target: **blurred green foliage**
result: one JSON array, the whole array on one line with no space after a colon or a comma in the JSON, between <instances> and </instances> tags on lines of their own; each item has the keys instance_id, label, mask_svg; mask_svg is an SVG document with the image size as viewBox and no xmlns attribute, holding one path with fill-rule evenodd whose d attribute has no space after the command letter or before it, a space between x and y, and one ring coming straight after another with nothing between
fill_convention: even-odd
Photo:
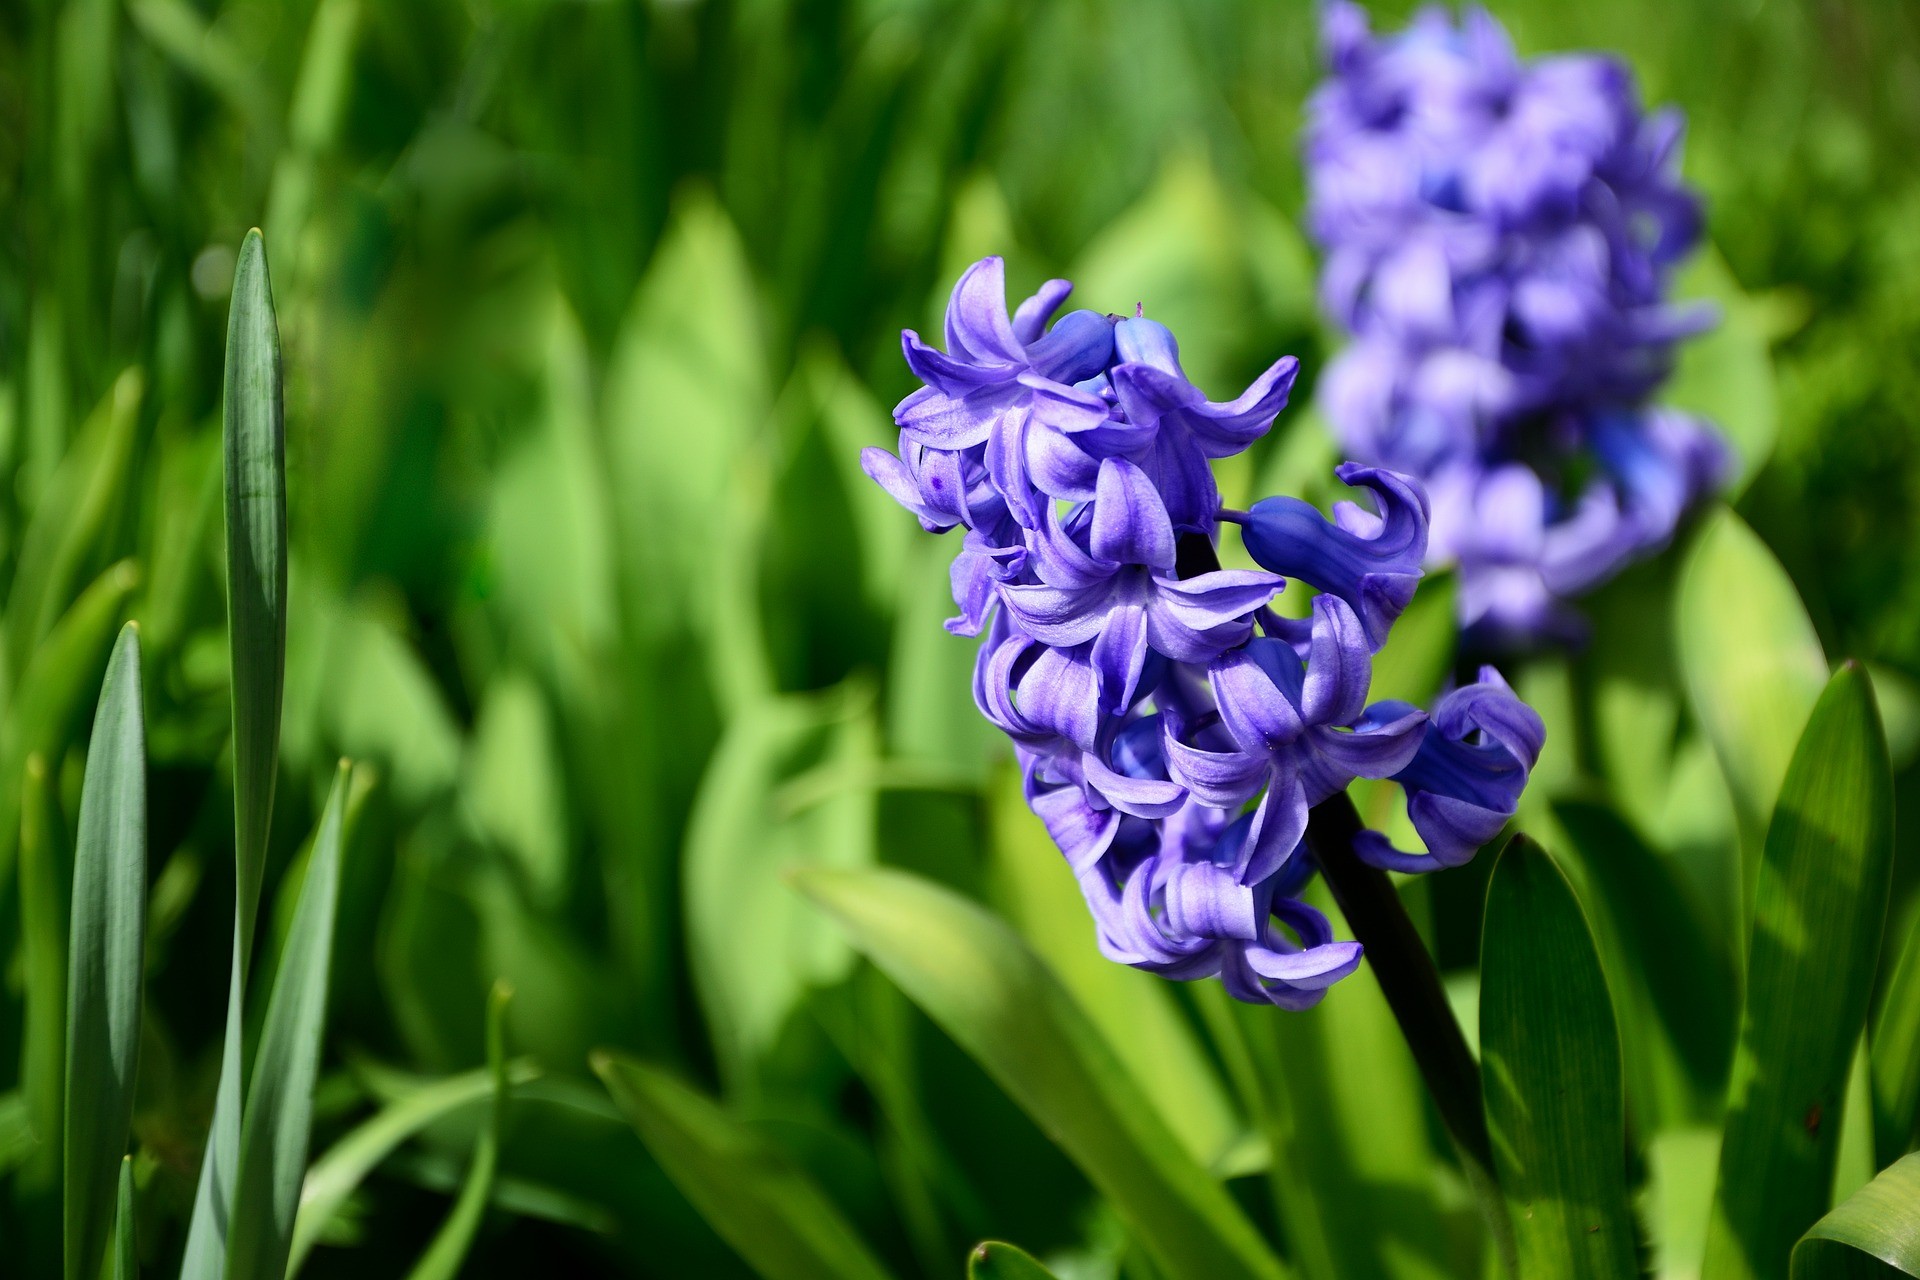
<instances>
[{"instance_id":1,"label":"blurred green foliage","mask_svg":"<svg viewBox=\"0 0 1920 1280\"><path fill-rule=\"evenodd\" d=\"M1318 67L1311 7L1291 0L19 0L0 11L0 695L0 1163L0 1235L34 1275L59 1252L32 1152L31 910L72 841L86 718L121 612L142 622L151 777L148 1003L134 1126L140 1255L169 1275L184 1235L218 1075L234 892L219 433L222 355L235 250L250 225L265 228L285 359L291 544L285 711L259 955L278 955L298 894L283 891L343 754L378 770L345 847L315 1156L345 1136L368 1153L297 1235L304 1276L395 1272L424 1253L463 1183L491 1201L465 1274L744 1275L745 1263L686 1203L587 1067L597 1047L639 1056L728 1104L687 1103L691 1133L806 1174L894 1274L956 1275L977 1239L1017 1239L1066 1278L1157 1273L1088 1182L994 1084L785 884L791 865L890 863L1002 909L1102 1028L1150 1027L1122 1056L1188 1156L1209 1165L1303 1274L1469 1275L1475 1222L1404 1048L1367 973L1309 1016L1260 1015L1102 965L967 696L968 646L943 635L944 555L857 473L857 447L890 441L887 407L908 388L896 331L935 325L948 281L973 257L1005 252L1018 287L1068 273L1088 306L1146 306L1180 333L1196 381L1218 396L1283 350L1302 357L1308 382L1268 445L1222 476L1230 494L1299 486L1328 456L1305 405L1327 351L1298 215L1297 127ZM1614 47L1691 120L1687 170L1707 194L1714 249L1688 283L1724 302L1729 339L1690 354L1675 394L1726 407L1758 470L1737 505L1798 592L1824 654L1872 659L1907 794L1920 635L1920 11L1900 0L1512 0L1494 5L1523 48ZM1672 561L1640 568L1601 594L1592 652L1521 674L1556 733L1525 823L1570 858L1620 1014L1642 1228L1673 1275L1699 1256L1741 967L1742 876L1800 726L1743 737L1737 679L1698 715L1719 635L1682 630L1694 667L1675 675ZM1407 890L1467 1010L1487 859ZM1671 885L1669 928L1645 929L1609 856L1626 842ZM494 1013L515 1063L510 1100L496 1120L482 1070L495 980L518 992ZM1319 1189L1266 1197L1249 1173L1294 1160ZM1758 665L1823 668L1797 633ZM1896 905L1920 871L1900 835ZM1711 979L1675 985L1652 946ZM641 1074L656 1100L685 1093L677 1079ZM272 975L249 984L259 1026ZM24 816L22 778L45 763Z\"/></svg>"}]
</instances>

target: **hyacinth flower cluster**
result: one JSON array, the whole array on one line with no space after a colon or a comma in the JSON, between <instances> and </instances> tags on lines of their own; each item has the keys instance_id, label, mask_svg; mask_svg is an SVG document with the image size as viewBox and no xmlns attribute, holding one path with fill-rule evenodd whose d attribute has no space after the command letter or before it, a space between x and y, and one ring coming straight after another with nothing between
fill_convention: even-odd
<instances>
[{"instance_id":1,"label":"hyacinth flower cluster","mask_svg":"<svg viewBox=\"0 0 1920 1280\"><path fill-rule=\"evenodd\" d=\"M1672 111L1643 114L1629 69L1611 57L1580 54L1521 61L1497 21L1473 8L1456 24L1442 9L1426 9L1400 34L1376 39L1356 4L1335 0L1322 9L1328 77L1311 100L1305 144L1311 233L1325 254L1321 303L1353 339L1325 372L1321 403L1347 455L1421 477L1432 504L1429 563L1458 565L1462 619L1471 635L1498 647L1578 639L1582 624L1569 602L1667 543L1688 507L1723 482L1729 457L1709 424L1650 400L1670 370L1676 342L1712 323L1711 310L1668 301L1669 272L1700 236L1701 206L1677 175L1683 121Z\"/></svg>"},{"instance_id":2,"label":"hyacinth flower cluster","mask_svg":"<svg viewBox=\"0 0 1920 1280\"><path fill-rule=\"evenodd\" d=\"M1172 333L1152 319L1073 311L1052 322L1072 286L1053 280L1008 314L1002 261L989 257L958 281L947 314L944 352L906 332L905 359L923 384L896 407L900 450L866 449L863 469L930 531L957 535L950 632L980 638L973 689L980 712L1012 739L1030 802L1078 879L1107 957L1178 980L1217 977L1237 999L1306 1008L1359 963L1359 944L1336 940L1326 918L1299 898L1314 868L1303 844L1310 809L1360 778L1396 778L1427 852L1403 853L1374 831L1363 834L1354 852L1373 865L1410 872L1463 863L1510 819L1544 739L1541 721L1492 670L1442 697L1431 715L1403 702L1368 702L1372 661L1420 580L1428 533L1428 502L1417 483L1385 469L1347 463L1339 478L1372 496L1373 511L1344 502L1331 520L1295 497L1270 497L1245 512L1223 510L1209 462L1248 449L1286 403L1298 362L1282 358L1233 401L1211 402L1185 378ZM1223 522L1237 525L1258 570L1220 569L1214 545ZM1308 617L1282 617L1270 606L1290 577L1316 590Z\"/></svg>"}]
</instances>

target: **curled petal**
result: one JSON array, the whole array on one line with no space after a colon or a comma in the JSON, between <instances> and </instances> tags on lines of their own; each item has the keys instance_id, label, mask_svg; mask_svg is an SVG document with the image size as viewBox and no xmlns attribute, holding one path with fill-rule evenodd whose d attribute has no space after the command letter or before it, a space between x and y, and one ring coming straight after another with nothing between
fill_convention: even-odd
<instances>
[{"instance_id":1,"label":"curled petal","mask_svg":"<svg viewBox=\"0 0 1920 1280\"><path fill-rule=\"evenodd\" d=\"M1105 623L1109 599L1114 592L1114 581L1110 579L1077 589L1057 588L1039 584L1005 585L1000 589L1003 601L1023 631L1050 645L1072 646L1094 640Z\"/></svg>"},{"instance_id":2,"label":"curled petal","mask_svg":"<svg viewBox=\"0 0 1920 1280\"><path fill-rule=\"evenodd\" d=\"M1168 873L1163 890L1167 927L1173 933L1197 938L1254 940L1260 935L1254 891L1236 880L1226 869L1209 863L1177 865Z\"/></svg>"},{"instance_id":3,"label":"curled petal","mask_svg":"<svg viewBox=\"0 0 1920 1280\"><path fill-rule=\"evenodd\" d=\"M956 357L979 363L1025 364L1025 354L1008 317L1005 296L1004 259L992 255L971 265L955 284L946 313L946 333L948 349Z\"/></svg>"},{"instance_id":4,"label":"curled petal","mask_svg":"<svg viewBox=\"0 0 1920 1280\"><path fill-rule=\"evenodd\" d=\"M1105 370L1113 352L1113 325L1107 318L1089 310L1080 310L1067 314L1043 336L1029 342L1025 354L1034 372L1056 383L1071 384L1093 377Z\"/></svg>"},{"instance_id":5,"label":"curled petal","mask_svg":"<svg viewBox=\"0 0 1920 1280\"><path fill-rule=\"evenodd\" d=\"M1544 725L1537 713L1514 695L1495 670L1483 667L1480 682L1448 693L1435 708L1431 725L1412 761L1394 777L1407 792L1409 818L1439 865L1456 865L1467 860L1511 818L1544 742Z\"/></svg>"},{"instance_id":6,"label":"curled petal","mask_svg":"<svg viewBox=\"0 0 1920 1280\"><path fill-rule=\"evenodd\" d=\"M1223 723L1242 750L1258 754L1279 752L1297 740L1305 727L1296 700L1301 677L1295 674L1299 661L1283 646L1271 641L1256 641L1243 648L1220 655L1209 667L1209 681Z\"/></svg>"},{"instance_id":7,"label":"curled petal","mask_svg":"<svg viewBox=\"0 0 1920 1280\"><path fill-rule=\"evenodd\" d=\"M1070 281L1062 279L1052 279L1042 284L1035 294L1019 304L1012 318L1012 328L1015 339L1022 344L1032 344L1040 337L1048 322L1074 288Z\"/></svg>"},{"instance_id":8,"label":"curled petal","mask_svg":"<svg viewBox=\"0 0 1920 1280\"><path fill-rule=\"evenodd\" d=\"M1371 647L1376 650L1385 642L1390 627L1409 602L1420 577L1427 537L1428 509L1423 491L1409 478L1393 472L1348 463L1336 471L1345 482L1373 489L1381 509L1377 516L1346 506L1335 521L1328 521L1309 504L1288 496L1269 498L1254 505L1245 520L1243 537L1249 553L1264 567L1346 600L1360 618Z\"/></svg>"},{"instance_id":9,"label":"curled petal","mask_svg":"<svg viewBox=\"0 0 1920 1280\"><path fill-rule=\"evenodd\" d=\"M1320 725L1346 725L1358 718L1364 710L1371 679L1371 654L1366 634L1352 608L1340 597L1322 594L1312 601L1313 622L1300 711L1306 723Z\"/></svg>"},{"instance_id":10,"label":"curled petal","mask_svg":"<svg viewBox=\"0 0 1920 1280\"><path fill-rule=\"evenodd\" d=\"M1094 555L1114 564L1140 564L1171 574L1175 563L1175 546L1172 526L1158 491L1145 472L1132 463L1120 458L1110 458L1100 464L1090 532L1090 549Z\"/></svg>"}]
</instances>

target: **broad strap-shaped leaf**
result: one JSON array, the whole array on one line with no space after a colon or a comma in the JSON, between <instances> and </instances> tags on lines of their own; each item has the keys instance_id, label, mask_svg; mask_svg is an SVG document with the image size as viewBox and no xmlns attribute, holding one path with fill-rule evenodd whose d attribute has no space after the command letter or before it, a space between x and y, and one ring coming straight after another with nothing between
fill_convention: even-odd
<instances>
[{"instance_id":1,"label":"broad strap-shaped leaf","mask_svg":"<svg viewBox=\"0 0 1920 1280\"><path fill-rule=\"evenodd\" d=\"M297 906L279 960L245 1103L230 1228L227 1235L225 1275L232 1280L280 1280L285 1273L307 1160L314 1091L322 1046L339 890L345 815L351 768L344 760L336 773L310 855Z\"/></svg>"},{"instance_id":2,"label":"broad strap-shaped leaf","mask_svg":"<svg viewBox=\"0 0 1920 1280\"><path fill-rule=\"evenodd\" d=\"M138 1280L138 1253L134 1198L134 1185L131 1156L123 1156L120 1165L116 1206L113 1280Z\"/></svg>"},{"instance_id":3,"label":"broad strap-shaped leaf","mask_svg":"<svg viewBox=\"0 0 1920 1280\"><path fill-rule=\"evenodd\" d=\"M1675 610L1679 656L1688 698L1725 774L1748 845L1757 848L1803 725L1827 680L1827 665L1817 634L1783 567L1756 534L1731 510L1722 508L1706 516L1687 558Z\"/></svg>"},{"instance_id":4,"label":"broad strap-shaped leaf","mask_svg":"<svg viewBox=\"0 0 1920 1280\"><path fill-rule=\"evenodd\" d=\"M211 1129L204 1155L182 1270L185 1280L216 1280L221 1275L238 1160L243 1101L242 1058L244 996L271 820L284 680L287 567L283 401L279 342L263 239L255 229L242 240L230 302L223 398L223 461L235 804L236 901L226 1032Z\"/></svg>"},{"instance_id":5,"label":"broad strap-shaped leaf","mask_svg":"<svg viewBox=\"0 0 1920 1280\"><path fill-rule=\"evenodd\" d=\"M1866 1280L1870 1277L1920 1276L1920 1153L1909 1155L1882 1171L1875 1179L1824 1216L1795 1246L1792 1257L1791 1280Z\"/></svg>"},{"instance_id":6,"label":"broad strap-shaped leaf","mask_svg":"<svg viewBox=\"0 0 1920 1280\"><path fill-rule=\"evenodd\" d=\"M1897 966L1883 994L1881 1006L1869 1038L1875 1119L1875 1149L1878 1162L1891 1162L1911 1149L1920 1121L1920 914L1909 927Z\"/></svg>"},{"instance_id":7,"label":"broad strap-shaped leaf","mask_svg":"<svg viewBox=\"0 0 1920 1280\"><path fill-rule=\"evenodd\" d=\"M1521 835L1500 854L1488 890L1481 955L1480 1034L1486 1112L1498 1177L1513 1223L1522 1276L1535 1280L1636 1275L1633 1222L1626 1181L1623 1062L1613 1009L1593 936L1570 884L1545 851Z\"/></svg>"},{"instance_id":8,"label":"broad strap-shaped leaf","mask_svg":"<svg viewBox=\"0 0 1920 1280\"><path fill-rule=\"evenodd\" d=\"M1023 1250L1005 1242L989 1241L977 1245L968 1256L967 1273L968 1280L1055 1280L1054 1274Z\"/></svg>"},{"instance_id":9,"label":"broad strap-shaped leaf","mask_svg":"<svg viewBox=\"0 0 1920 1280\"><path fill-rule=\"evenodd\" d=\"M296 1275L329 1221L367 1176L404 1143L440 1119L467 1107L487 1101L495 1090L492 1070L483 1068L427 1083L392 1101L366 1121L342 1137L310 1166L304 1179L287 1272L289 1276ZM509 1085L521 1085L538 1077L538 1072L527 1062L508 1063Z\"/></svg>"},{"instance_id":10,"label":"broad strap-shaped leaf","mask_svg":"<svg viewBox=\"0 0 1920 1280\"><path fill-rule=\"evenodd\" d=\"M1849 1067L1865 1018L1881 940L1891 873L1892 783L1881 722L1865 670L1851 661L1835 674L1815 708L1782 785L1757 879L1746 999L1729 1093L1729 1111L1703 1275L1709 1280L1786 1275L1792 1245L1828 1208Z\"/></svg>"},{"instance_id":11,"label":"broad strap-shaped leaf","mask_svg":"<svg viewBox=\"0 0 1920 1280\"><path fill-rule=\"evenodd\" d=\"M767 1280L883 1280L889 1274L817 1185L715 1102L658 1069L615 1053L595 1053L592 1066L666 1174L721 1237Z\"/></svg>"},{"instance_id":12,"label":"broad strap-shaped leaf","mask_svg":"<svg viewBox=\"0 0 1920 1280\"><path fill-rule=\"evenodd\" d=\"M448 1218L410 1274L410 1280L454 1280L473 1244L493 1191L509 1085L505 1043L505 1011L513 989L503 980L497 980L489 995L486 1027L488 1071L492 1088L492 1105L488 1121L480 1132L465 1181Z\"/></svg>"},{"instance_id":13,"label":"broad strap-shaped leaf","mask_svg":"<svg viewBox=\"0 0 1920 1280\"><path fill-rule=\"evenodd\" d=\"M986 1070L1108 1197L1148 1253L1173 1277L1239 1276L1277 1278L1286 1272L1223 1188L1187 1154L1060 981L1003 922L952 892L915 876L889 870L820 870L796 874L795 883L837 920L854 946L865 954Z\"/></svg>"},{"instance_id":14,"label":"broad strap-shaped leaf","mask_svg":"<svg viewBox=\"0 0 1920 1280\"><path fill-rule=\"evenodd\" d=\"M146 759L138 630L131 622L123 628L109 661L90 741L77 830L69 935L64 1166L65 1274L68 1280L96 1280L113 1220L118 1170L128 1142L138 1061L146 920Z\"/></svg>"}]
</instances>

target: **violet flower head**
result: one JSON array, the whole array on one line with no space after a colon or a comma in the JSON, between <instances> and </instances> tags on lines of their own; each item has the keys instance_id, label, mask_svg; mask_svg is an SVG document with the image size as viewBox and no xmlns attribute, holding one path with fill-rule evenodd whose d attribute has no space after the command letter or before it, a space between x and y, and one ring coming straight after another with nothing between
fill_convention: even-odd
<instances>
[{"instance_id":1,"label":"violet flower head","mask_svg":"<svg viewBox=\"0 0 1920 1280\"><path fill-rule=\"evenodd\" d=\"M931 532L962 531L951 577L958 614L948 630L980 637L972 690L981 713L1012 740L1028 800L1079 880L1104 955L1177 980L1217 977L1235 998L1304 1009L1358 964L1361 951L1298 897L1315 870L1302 844L1310 809L1360 778L1400 778L1428 855L1403 855L1381 839L1362 840L1354 852L1381 865L1424 867L1459 863L1510 817L1539 747L1538 719L1492 674L1441 701L1434 717L1401 702L1368 703L1373 659L1414 592L1429 539L1429 501L1418 483L1386 468L1346 464L1337 473L1372 502L1341 504L1331 520L1295 498L1270 498L1246 512L1224 510L1209 463L1253 445L1285 404L1298 364L1283 357L1232 400L1211 401L1183 374L1174 335L1142 312L1125 319L1074 311L1047 327L1071 286L1054 280L1008 315L999 259L970 267L953 293L942 352L906 334L907 362L924 384L896 407L901 452L864 451L864 470ZM1213 541L1223 520L1238 525L1258 569L1219 569ZM1304 619L1281 618L1269 606L1291 577L1319 592Z\"/></svg>"},{"instance_id":2,"label":"violet flower head","mask_svg":"<svg viewBox=\"0 0 1920 1280\"><path fill-rule=\"evenodd\" d=\"M1423 10L1403 32L1377 38L1351 0L1328 0L1321 13L1328 78L1312 98L1304 147L1309 180L1308 226L1325 254L1321 302L1353 339L1326 372L1322 401L1342 445L1354 458L1421 477L1433 504L1428 563L1460 566L1462 622L1481 639L1507 646L1578 635L1579 619L1566 602L1666 544L1686 510L1724 480L1728 456L1709 425L1648 403L1670 371L1676 343L1712 323L1710 313L1668 301L1669 273L1701 234L1700 202L1677 176L1682 123L1676 112L1643 113L1631 74L1617 59L1587 53L1521 60L1497 21L1473 7L1456 23L1439 7Z\"/></svg>"}]
</instances>

